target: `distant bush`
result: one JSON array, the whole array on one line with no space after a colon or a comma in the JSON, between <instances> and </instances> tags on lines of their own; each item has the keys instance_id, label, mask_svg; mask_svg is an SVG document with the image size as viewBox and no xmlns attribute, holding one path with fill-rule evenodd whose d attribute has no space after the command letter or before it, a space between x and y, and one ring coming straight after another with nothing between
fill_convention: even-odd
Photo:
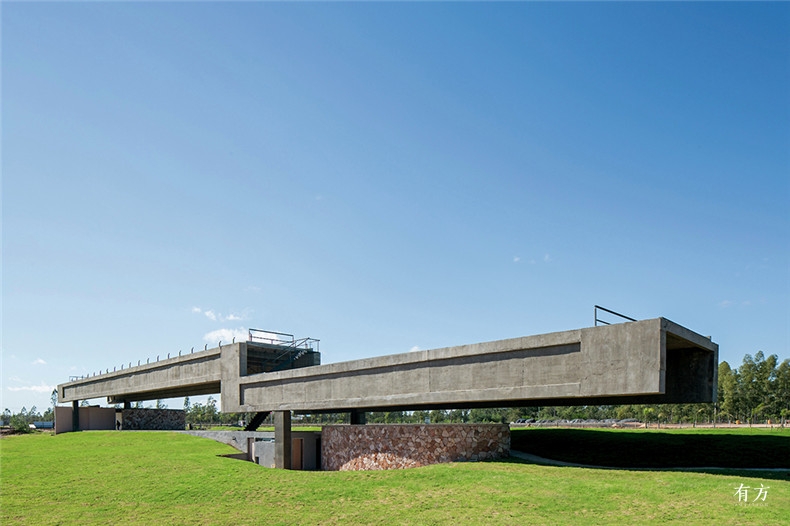
<instances>
[{"instance_id":1,"label":"distant bush","mask_svg":"<svg viewBox=\"0 0 790 526\"><path fill-rule=\"evenodd\" d=\"M31 433L32 430L26 417L22 415L13 415L10 420L10 427L15 431L19 433Z\"/></svg>"}]
</instances>

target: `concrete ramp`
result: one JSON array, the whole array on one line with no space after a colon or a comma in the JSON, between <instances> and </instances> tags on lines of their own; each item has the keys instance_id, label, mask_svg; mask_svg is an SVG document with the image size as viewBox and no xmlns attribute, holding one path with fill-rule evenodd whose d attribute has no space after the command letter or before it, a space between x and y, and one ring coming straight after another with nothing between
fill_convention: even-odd
<instances>
[{"instance_id":1,"label":"concrete ramp","mask_svg":"<svg viewBox=\"0 0 790 526\"><path fill-rule=\"evenodd\" d=\"M258 370L247 364L262 363L260 346L245 341L124 370L74 381L57 386L61 403L107 396L110 403L221 392L222 412L294 411L303 413L380 411L540 405L588 405L634 403L682 403L713 402L716 398L718 347L713 341L664 318L625 323L323 365L314 365L319 359L315 354L299 358L292 369L249 374Z\"/></svg>"},{"instance_id":2,"label":"concrete ramp","mask_svg":"<svg viewBox=\"0 0 790 526\"><path fill-rule=\"evenodd\" d=\"M307 413L325 411L378 411L543 405L587 405L637 403L690 403L715 401L717 380L718 346L710 340L666 319L649 320L381 357L320 366L265 375L256 375L239 378L238 390L223 391L223 409L236 411L287 410Z\"/></svg>"}]
</instances>

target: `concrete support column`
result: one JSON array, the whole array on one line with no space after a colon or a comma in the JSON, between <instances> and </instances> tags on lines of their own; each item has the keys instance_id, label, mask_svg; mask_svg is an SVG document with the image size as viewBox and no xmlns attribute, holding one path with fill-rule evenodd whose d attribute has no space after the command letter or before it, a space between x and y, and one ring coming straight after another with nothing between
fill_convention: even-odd
<instances>
[{"instance_id":1,"label":"concrete support column","mask_svg":"<svg viewBox=\"0 0 790 526\"><path fill-rule=\"evenodd\" d=\"M129 401L124 401L123 408L124 409L131 409L131 402Z\"/></svg>"},{"instance_id":2,"label":"concrete support column","mask_svg":"<svg viewBox=\"0 0 790 526\"><path fill-rule=\"evenodd\" d=\"M72 403L72 431L80 431L79 424L79 401L75 399Z\"/></svg>"},{"instance_id":3,"label":"concrete support column","mask_svg":"<svg viewBox=\"0 0 790 526\"><path fill-rule=\"evenodd\" d=\"M366 424L366 413L363 411L352 411L350 414L350 425L362 425Z\"/></svg>"},{"instance_id":4,"label":"concrete support column","mask_svg":"<svg viewBox=\"0 0 790 526\"><path fill-rule=\"evenodd\" d=\"M291 411L275 411L273 416L275 431L275 468L282 469L291 469L291 448L292 444L291 433Z\"/></svg>"}]
</instances>

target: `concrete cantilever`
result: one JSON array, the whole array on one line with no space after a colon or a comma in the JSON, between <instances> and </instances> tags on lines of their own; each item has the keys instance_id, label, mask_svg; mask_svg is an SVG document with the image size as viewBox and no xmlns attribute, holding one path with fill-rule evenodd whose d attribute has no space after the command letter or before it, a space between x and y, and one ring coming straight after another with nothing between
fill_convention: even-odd
<instances>
[{"instance_id":1,"label":"concrete cantilever","mask_svg":"<svg viewBox=\"0 0 790 526\"><path fill-rule=\"evenodd\" d=\"M716 398L718 346L710 340L664 318L380 357L248 375L247 362L254 344L242 342L146 365L58 385L59 400L63 402L107 396L110 402L152 399L221 392L222 412L290 411L303 412L399 410L404 409L497 406L614 404L618 403L676 403L713 402Z\"/></svg>"}]
</instances>

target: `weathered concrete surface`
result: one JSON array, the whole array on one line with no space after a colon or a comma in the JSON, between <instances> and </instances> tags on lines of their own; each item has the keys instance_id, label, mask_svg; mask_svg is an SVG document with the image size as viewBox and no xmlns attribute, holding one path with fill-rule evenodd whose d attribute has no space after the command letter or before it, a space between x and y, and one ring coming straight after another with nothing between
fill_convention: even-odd
<instances>
[{"instance_id":1,"label":"weathered concrete surface","mask_svg":"<svg viewBox=\"0 0 790 526\"><path fill-rule=\"evenodd\" d=\"M238 430L230 431L189 430L188 430L183 430L182 433L211 439L231 446L243 453L248 453L249 443L250 439L274 439L274 432L248 431L242 431Z\"/></svg>"},{"instance_id":2,"label":"weathered concrete surface","mask_svg":"<svg viewBox=\"0 0 790 526\"><path fill-rule=\"evenodd\" d=\"M75 421L74 415L75 411L73 407L59 406L54 407L55 419L55 425L54 429L57 434L78 430L82 431L95 430L115 430L115 418L116 410L113 408L104 408L96 406L91 406L77 407L76 412L78 425L76 429L74 425Z\"/></svg>"},{"instance_id":3,"label":"weathered concrete surface","mask_svg":"<svg viewBox=\"0 0 790 526\"><path fill-rule=\"evenodd\" d=\"M150 400L205 394L218 394L221 390L221 348L217 348L132 367L58 385L58 399L62 402L108 397L111 403Z\"/></svg>"},{"instance_id":4,"label":"weathered concrete surface","mask_svg":"<svg viewBox=\"0 0 790 526\"><path fill-rule=\"evenodd\" d=\"M240 342L113 371L70 382L58 386L59 401L63 402L108 397L108 403L123 403L197 395L216 394L234 389L234 381L248 372L248 357L253 371L270 370L281 366L292 368L316 365L320 363L320 353L308 349L296 348L280 345L245 342ZM298 356L293 362L289 359Z\"/></svg>"},{"instance_id":5,"label":"weathered concrete surface","mask_svg":"<svg viewBox=\"0 0 790 526\"><path fill-rule=\"evenodd\" d=\"M579 404L711 402L715 400L718 346L710 340L663 318L648 320L368 359L239 378L239 404L230 411L290 410L303 412L364 410L368 411L465 407Z\"/></svg>"},{"instance_id":6,"label":"weathered concrete surface","mask_svg":"<svg viewBox=\"0 0 790 526\"><path fill-rule=\"evenodd\" d=\"M716 397L718 347L713 341L661 317L649 320L575 330L324 365L247 375L246 363L247 343L237 343L57 386L61 402L108 396L111 402L152 399L221 392L222 412L295 411L299 412L404 410L420 408L438 408L577 404L713 402Z\"/></svg>"}]
</instances>

